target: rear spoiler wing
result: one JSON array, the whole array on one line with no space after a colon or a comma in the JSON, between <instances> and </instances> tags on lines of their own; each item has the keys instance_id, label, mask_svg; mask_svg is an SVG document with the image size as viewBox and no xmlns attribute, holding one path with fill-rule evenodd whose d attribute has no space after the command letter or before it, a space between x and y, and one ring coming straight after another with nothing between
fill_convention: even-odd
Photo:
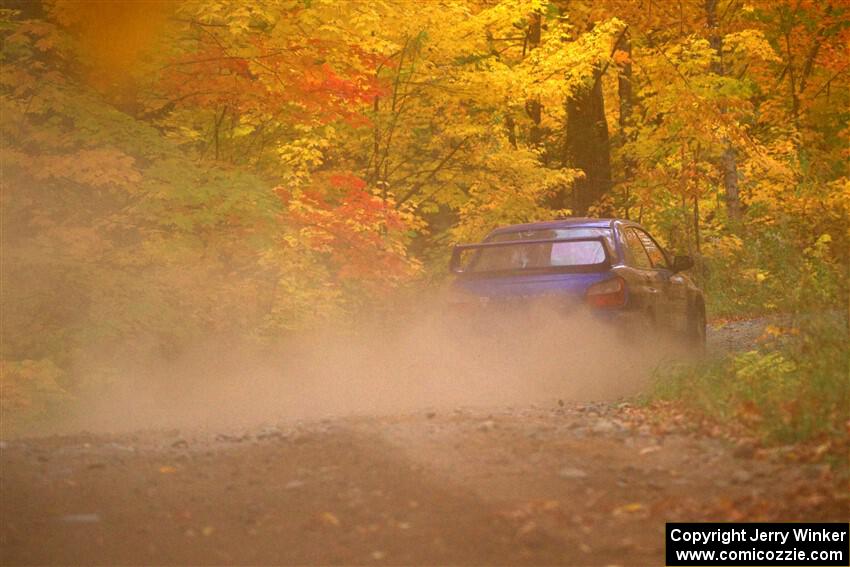
<instances>
[{"instance_id":1,"label":"rear spoiler wing","mask_svg":"<svg viewBox=\"0 0 850 567\"><path fill-rule=\"evenodd\" d=\"M605 254L605 259L602 263L590 265L596 267L609 267L611 258L608 246L605 241L605 236L592 237L558 238L550 239L518 240L495 242L487 242L474 244L456 245L453 248L449 268L452 273L458 274L463 273L460 263L462 253L469 250L493 248L523 245L551 244L569 242L600 242Z\"/></svg>"}]
</instances>

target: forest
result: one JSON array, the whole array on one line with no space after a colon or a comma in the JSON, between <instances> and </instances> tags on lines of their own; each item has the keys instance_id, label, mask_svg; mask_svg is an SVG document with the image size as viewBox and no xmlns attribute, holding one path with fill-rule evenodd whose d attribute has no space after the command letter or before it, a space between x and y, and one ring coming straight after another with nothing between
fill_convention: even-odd
<instances>
[{"instance_id":1,"label":"forest","mask_svg":"<svg viewBox=\"0 0 850 567\"><path fill-rule=\"evenodd\" d=\"M848 273L850 261L850 4L845 0L318 0L99 2L80 0L8 0L0 13L3 46L0 85L2 192L2 405L4 431L45 421L83 392L121 381L121 359L142 354L169 359L209 333L240 335L262 347L326 323L393 309L399 299L445 280L452 244L477 241L496 226L572 216L619 217L639 221L670 250L695 257L694 274L706 291L710 323L759 316L775 316L754 350L675 368L660 378L647 403L671 404L770 441L812 443L812 455L839 454L849 446Z\"/></svg>"}]
</instances>

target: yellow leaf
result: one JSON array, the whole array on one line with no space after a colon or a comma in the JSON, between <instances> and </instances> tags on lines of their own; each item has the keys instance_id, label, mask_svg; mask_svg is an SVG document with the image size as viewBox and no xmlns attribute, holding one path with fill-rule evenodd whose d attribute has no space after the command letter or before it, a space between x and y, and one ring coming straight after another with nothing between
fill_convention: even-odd
<instances>
[{"instance_id":1,"label":"yellow leaf","mask_svg":"<svg viewBox=\"0 0 850 567\"><path fill-rule=\"evenodd\" d=\"M340 522L338 518L333 513L329 512L325 512L320 515L321 522L325 525L332 526L339 526Z\"/></svg>"},{"instance_id":2,"label":"yellow leaf","mask_svg":"<svg viewBox=\"0 0 850 567\"><path fill-rule=\"evenodd\" d=\"M617 516L621 515L634 513L639 512L645 510L644 504L635 502L636 503L630 503L619 507L615 509L613 513Z\"/></svg>"}]
</instances>

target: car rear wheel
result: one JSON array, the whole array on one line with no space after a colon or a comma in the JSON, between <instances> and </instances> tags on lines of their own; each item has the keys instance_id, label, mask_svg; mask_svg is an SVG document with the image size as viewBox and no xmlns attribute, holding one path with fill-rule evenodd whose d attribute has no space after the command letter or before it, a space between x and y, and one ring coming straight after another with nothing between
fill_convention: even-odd
<instances>
[{"instance_id":1,"label":"car rear wheel","mask_svg":"<svg viewBox=\"0 0 850 567\"><path fill-rule=\"evenodd\" d=\"M705 353L706 343L706 318L704 305L700 302L693 306L690 312L688 320L688 341L689 345L697 354L701 355Z\"/></svg>"},{"instance_id":2,"label":"car rear wheel","mask_svg":"<svg viewBox=\"0 0 850 567\"><path fill-rule=\"evenodd\" d=\"M654 315L650 310L634 314L629 320L627 325L621 329L622 336L625 338L627 343L636 348L641 349L650 348L657 343L658 333L659 332Z\"/></svg>"}]
</instances>

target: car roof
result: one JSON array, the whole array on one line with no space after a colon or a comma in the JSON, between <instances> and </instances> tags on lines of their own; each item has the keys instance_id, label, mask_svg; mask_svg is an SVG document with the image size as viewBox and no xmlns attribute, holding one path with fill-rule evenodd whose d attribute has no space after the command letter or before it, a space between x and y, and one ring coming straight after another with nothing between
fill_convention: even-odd
<instances>
[{"instance_id":1,"label":"car roof","mask_svg":"<svg viewBox=\"0 0 850 567\"><path fill-rule=\"evenodd\" d=\"M571 218L540 222L511 225L495 229L487 236L492 236L498 234L536 230L572 228L611 228L615 222L631 222L624 219L610 218Z\"/></svg>"}]
</instances>

